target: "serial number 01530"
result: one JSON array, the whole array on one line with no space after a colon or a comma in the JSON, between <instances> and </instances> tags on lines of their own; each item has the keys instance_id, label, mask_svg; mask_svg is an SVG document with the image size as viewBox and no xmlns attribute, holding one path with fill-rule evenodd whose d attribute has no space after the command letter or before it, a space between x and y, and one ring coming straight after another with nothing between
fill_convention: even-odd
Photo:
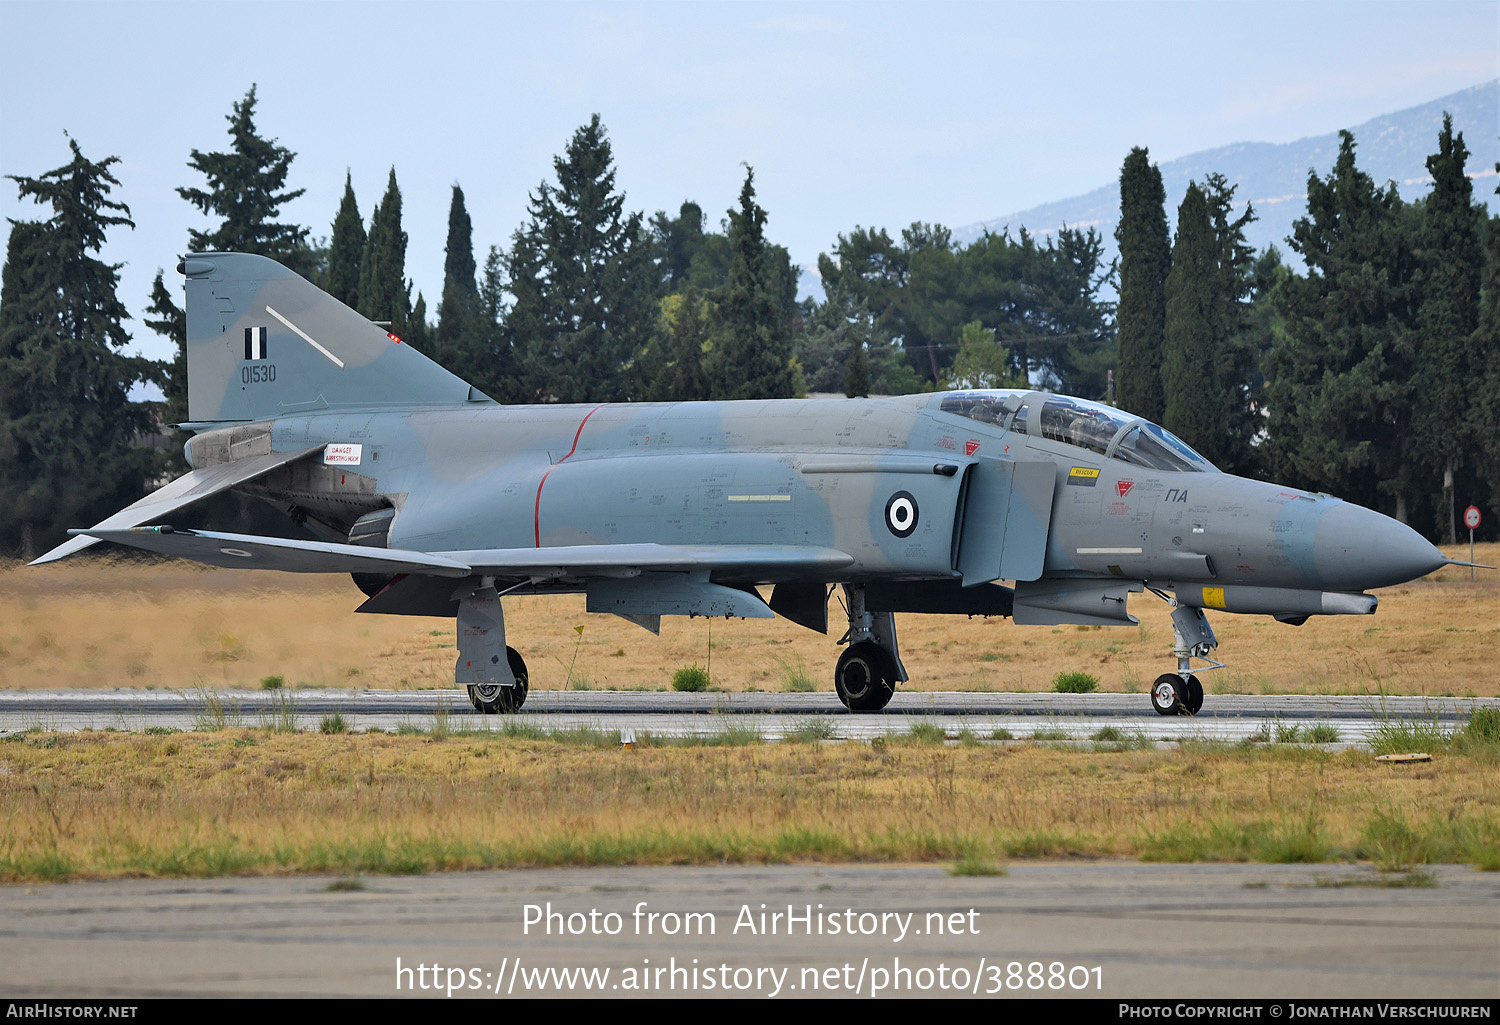
<instances>
[{"instance_id":1,"label":"serial number 01530","mask_svg":"<svg viewBox=\"0 0 1500 1025\"><path fill-rule=\"evenodd\" d=\"M276 377L276 366L272 364L252 364L241 367L242 384L275 382Z\"/></svg>"}]
</instances>

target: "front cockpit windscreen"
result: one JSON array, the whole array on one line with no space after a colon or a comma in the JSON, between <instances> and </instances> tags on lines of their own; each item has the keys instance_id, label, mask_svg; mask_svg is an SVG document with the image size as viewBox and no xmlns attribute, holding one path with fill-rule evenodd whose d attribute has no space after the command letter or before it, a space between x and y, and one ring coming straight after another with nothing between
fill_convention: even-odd
<instances>
[{"instance_id":1,"label":"front cockpit windscreen","mask_svg":"<svg viewBox=\"0 0 1500 1025\"><path fill-rule=\"evenodd\" d=\"M1165 429L1113 407L1066 396L1047 396L1038 411L1031 411L1029 434L1052 441L1077 446L1095 454L1152 469L1182 472L1216 472L1213 464ZM942 398L939 409L981 422L1014 429L1018 411L1025 416L1027 393L1015 391L972 391L949 393Z\"/></svg>"}]
</instances>

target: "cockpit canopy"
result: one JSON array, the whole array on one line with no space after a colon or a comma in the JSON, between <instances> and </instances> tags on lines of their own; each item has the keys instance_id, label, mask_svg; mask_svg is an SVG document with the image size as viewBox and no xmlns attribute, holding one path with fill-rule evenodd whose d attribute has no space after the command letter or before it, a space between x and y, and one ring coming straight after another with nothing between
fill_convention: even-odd
<instances>
[{"instance_id":1,"label":"cockpit canopy","mask_svg":"<svg viewBox=\"0 0 1500 1025\"><path fill-rule=\"evenodd\" d=\"M1073 397L1021 391L989 390L948 393L941 398L939 409L1019 433L1079 447L1105 457L1156 470L1187 472L1219 472L1210 462L1177 437L1157 425L1118 409Z\"/></svg>"}]
</instances>

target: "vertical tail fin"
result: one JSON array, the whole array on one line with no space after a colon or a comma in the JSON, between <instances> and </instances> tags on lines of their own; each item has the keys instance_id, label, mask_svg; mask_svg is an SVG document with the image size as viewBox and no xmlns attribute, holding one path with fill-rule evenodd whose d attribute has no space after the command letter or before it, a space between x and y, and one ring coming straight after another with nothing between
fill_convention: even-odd
<instances>
[{"instance_id":1,"label":"vertical tail fin","mask_svg":"<svg viewBox=\"0 0 1500 1025\"><path fill-rule=\"evenodd\" d=\"M465 382L298 275L270 259L249 254L206 254L186 256L177 269L186 276L187 354L189 418L195 423L259 420L292 413L324 409L460 403L486 399Z\"/></svg>"}]
</instances>

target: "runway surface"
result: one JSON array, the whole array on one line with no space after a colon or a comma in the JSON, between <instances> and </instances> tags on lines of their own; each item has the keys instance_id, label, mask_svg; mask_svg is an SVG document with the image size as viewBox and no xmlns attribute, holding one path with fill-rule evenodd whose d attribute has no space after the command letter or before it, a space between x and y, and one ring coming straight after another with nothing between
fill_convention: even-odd
<instances>
[{"instance_id":1,"label":"runway surface","mask_svg":"<svg viewBox=\"0 0 1500 1025\"><path fill-rule=\"evenodd\" d=\"M1001 730L1016 738L1087 739L1108 726L1131 738L1170 741L1194 739L1242 740L1262 733L1269 739L1306 740L1309 728L1326 725L1337 734L1337 744L1363 744L1394 721L1422 722L1449 729L1465 720L1476 706L1500 706L1498 699L1283 695L1279 696L1209 695L1200 715L1164 717L1153 712L1147 694L965 693L899 693L882 713L850 714L832 693L698 693L575 691L533 691L516 719L542 730L593 729L676 736L748 729L771 741L813 726L831 739L865 739L909 730L916 722L932 722L954 736L966 730L985 740ZM406 725L428 731L440 722L450 729L502 729L508 717L475 715L463 691L310 690L181 692L129 690L15 691L0 693L0 735L35 728L63 731L115 729L133 731L154 727L188 730L214 725L285 725L288 715L299 729L317 729L323 716L338 713L353 730L396 730Z\"/></svg>"},{"instance_id":2,"label":"runway surface","mask_svg":"<svg viewBox=\"0 0 1500 1025\"><path fill-rule=\"evenodd\" d=\"M393 996L507 999L540 996L932 997L937 996L1140 998L1428 998L1492 1000L1500 996L1500 875L1457 866L1432 866L1434 886L1385 888L1375 870L1359 866L1022 863L1000 876L954 877L939 866L784 866L520 870L338 881L318 877L127 881L0 887L0 950L9 997L296 996Z\"/></svg>"}]
</instances>

